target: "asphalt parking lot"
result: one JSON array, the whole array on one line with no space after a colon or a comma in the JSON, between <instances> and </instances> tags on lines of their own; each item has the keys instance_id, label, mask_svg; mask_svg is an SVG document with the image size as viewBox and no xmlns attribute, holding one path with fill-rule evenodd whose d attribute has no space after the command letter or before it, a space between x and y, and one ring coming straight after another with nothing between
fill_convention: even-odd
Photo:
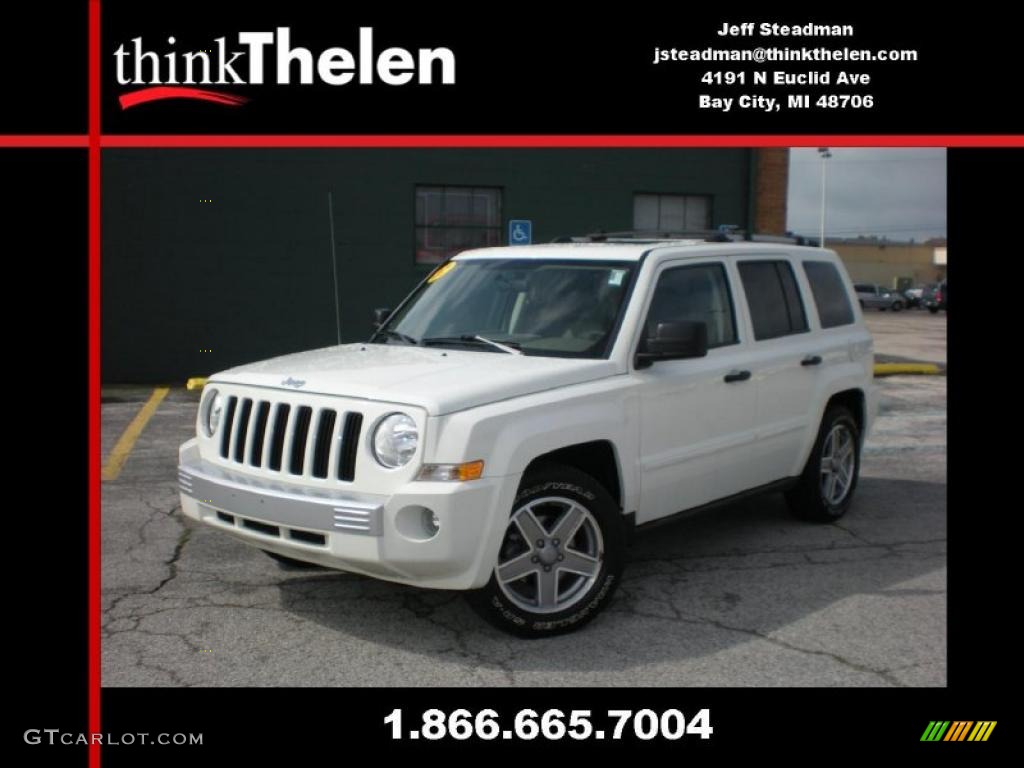
<instances>
[{"instance_id":1,"label":"asphalt parking lot","mask_svg":"<svg viewBox=\"0 0 1024 768\"><path fill-rule=\"evenodd\" d=\"M861 480L852 510L839 524L821 526L792 520L779 495L751 501L641 535L631 549L625 579L609 609L580 633L530 642L506 636L477 619L458 594L426 591L325 570L284 571L259 551L182 518L175 473L177 446L193 433L197 395L176 387L158 404L114 479L103 482L103 684L109 686L494 686L498 685L701 686L944 686L946 682L946 380L943 376L884 377L882 411L864 453ZM878 355L945 363L946 315L911 310L900 314L867 312ZM104 391L103 442L108 465L116 443L154 391L144 387L111 387Z\"/></svg>"}]
</instances>

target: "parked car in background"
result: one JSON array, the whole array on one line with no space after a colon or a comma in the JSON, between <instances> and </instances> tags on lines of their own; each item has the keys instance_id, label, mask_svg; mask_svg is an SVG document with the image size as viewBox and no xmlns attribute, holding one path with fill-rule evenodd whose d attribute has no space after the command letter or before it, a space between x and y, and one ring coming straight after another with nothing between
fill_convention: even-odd
<instances>
[{"instance_id":1,"label":"parked car in background","mask_svg":"<svg viewBox=\"0 0 1024 768\"><path fill-rule=\"evenodd\" d=\"M940 309L946 312L948 299L947 295L948 291L947 285L947 281L943 280L936 288L932 294L925 300L925 305L932 314L937 313Z\"/></svg>"},{"instance_id":2,"label":"parked car in background","mask_svg":"<svg viewBox=\"0 0 1024 768\"><path fill-rule=\"evenodd\" d=\"M906 305L906 300L900 293L891 291L880 286L872 284L855 284L855 290L859 301L862 308L872 308L884 311L888 309L895 311L901 311Z\"/></svg>"},{"instance_id":3,"label":"parked car in background","mask_svg":"<svg viewBox=\"0 0 1024 768\"><path fill-rule=\"evenodd\" d=\"M932 283L907 289L903 293L906 303L906 308L916 308L924 306L924 298L933 294L938 284Z\"/></svg>"}]
</instances>

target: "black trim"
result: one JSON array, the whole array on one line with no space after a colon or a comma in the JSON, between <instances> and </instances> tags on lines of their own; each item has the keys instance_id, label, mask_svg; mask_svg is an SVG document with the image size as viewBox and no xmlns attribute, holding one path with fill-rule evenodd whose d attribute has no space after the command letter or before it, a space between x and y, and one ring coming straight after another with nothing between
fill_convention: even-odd
<instances>
[{"instance_id":1,"label":"black trim","mask_svg":"<svg viewBox=\"0 0 1024 768\"><path fill-rule=\"evenodd\" d=\"M644 532L688 517L697 514L731 505L750 498L766 494L784 491L794 486L799 481L799 477L790 477L740 492L702 505L677 512L665 517L643 523L635 527L636 532Z\"/></svg>"},{"instance_id":2,"label":"black trim","mask_svg":"<svg viewBox=\"0 0 1024 768\"><path fill-rule=\"evenodd\" d=\"M280 529L278 526L266 524L258 521L246 519L241 519L241 527L269 536L280 537Z\"/></svg>"},{"instance_id":3,"label":"black trim","mask_svg":"<svg viewBox=\"0 0 1024 768\"><path fill-rule=\"evenodd\" d=\"M270 410L270 403L265 400L261 400L257 408L255 430L253 438L252 465L257 467L262 466L263 452L263 447Z\"/></svg>"},{"instance_id":4,"label":"black trim","mask_svg":"<svg viewBox=\"0 0 1024 768\"><path fill-rule=\"evenodd\" d=\"M288 529L289 538L309 544L324 546L326 545L326 535L300 530Z\"/></svg>"},{"instance_id":5,"label":"black trim","mask_svg":"<svg viewBox=\"0 0 1024 768\"><path fill-rule=\"evenodd\" d=\"M290 454L289 470L292 475L299 475L303 474L306 450L306 444L312 416L312 408L308 406L300 406L296 412L296 420Z\"/></svg>"},{"instance_id":6,"label":"black trim","mask_svg":"<svg viewBox=\"0 0 1024 768\"><path fill-rule=\"evenodd\" d=\"M280 471L282 463L283 455L285 433L291 408L289 404L285 403L279 403L276 409L270 448L270 453L268 465L271 470Z\"/></svg>"},{"instance_id":7,"label":"black trim","mask_svg":"<svg viewBox=\"0 0 1024 768\"><path fill-rule=\"evenodd\" d=\"M229 396L228 400L222 428L221 443L221 456L226 459L229 458L230 445L234 420L235 410L238 398L235 396Z\"/></svg>"},{"instance_id":8,"label":"black trim","mask_svg":"<svg viewBox=\"0 0 1024 768\"><path fill-rule=\"evenodd\" d=\"M244 462L245 456L245 448L253 402L252 398L243 398L239 415L238 430L234 454L234 460L238 462Z\"/></svg>"},{"instance_id":9,"label":"black trim","mask_svg":"<svg viewBox=\"0 0 1024 768\"><path fill-rule=\"evenodd\" d=\"M339 458L338 479L342 481L350 482L354 480L359 441L363 419L362 413L356 412L347 412L342 435L342 444Z\"/></svg>"},{"instance_id":10,"label":"black trim","mask_svg":"<svg viewBox=\"0 0 1024 768\"><path fill-rule=\"evenodd\" d=\"M320 414L314 445L314 456L312 466L312 477L326 479L329 471L329 456L336 418L336 412L332 409L323 409Z\"/></svg>"}]
</instances>

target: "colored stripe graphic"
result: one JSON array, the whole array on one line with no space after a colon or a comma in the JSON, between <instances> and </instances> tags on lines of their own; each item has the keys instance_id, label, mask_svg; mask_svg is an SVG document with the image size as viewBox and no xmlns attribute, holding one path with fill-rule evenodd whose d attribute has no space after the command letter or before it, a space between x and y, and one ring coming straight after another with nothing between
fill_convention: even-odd
<instances>
[{"instance_id":1,"label":"colored stripe graphic","mask_svg":"<svg viewBox=\"0 0 1024 768\"><path fill-rule=\"evenodd\" d=\"M950 725L949 721L931 721L926 728L924 733L921 738L921 741L940 741Z\"/></svg>"},{"instance_id":2,"label":"colored stripe graphic","mask_svg":"<svg viewBox=\"0 0 1024 768\"><path fill-rule=\"evenodd\" d=\"M954 721L944 740L947 741L962 741L969 732L970 726L974 725L973 721Z\"/></svg>"},{"instance_id":3,"label":"colored stripe graphic","mask_svg":"<svg viewBox=\"0 0 1024 768\"><path fill-rule=\"evenodd\" d=\"M979 721L971 732L967 740L970 741L987 741L998 721Z\"/></svg>"},{"instance_id":4,"label":"colored stripe graphic","mask_svg":"<svg viewBox=\"0 0 1024 768\"><path fill-rule=\"evenodd\" d=\"M175 86L154 86L120 95L119 100L122 110L147 102L168 99L189 99L213 102L228 106L238 106L246 103L249 99L242 96L194 88Z\"/></svg>"},{"instance_id":5,"label":"colored stripe graphic","mask_svg":"<svg viewBox=\"0 0 1024 768\"><path fill-rule=\"evenodd\" d=\"M951 742L974 741L987 741L998 721L930 721L921 737L920 742L929 741L933 742L942 741Z\"/></svg>"}]
</instances>

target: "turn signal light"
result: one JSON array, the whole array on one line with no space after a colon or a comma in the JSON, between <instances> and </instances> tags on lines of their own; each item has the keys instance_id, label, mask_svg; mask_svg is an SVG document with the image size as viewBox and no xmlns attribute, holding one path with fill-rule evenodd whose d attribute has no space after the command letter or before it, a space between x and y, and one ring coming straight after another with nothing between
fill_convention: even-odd
<instances>
[{"instance_id":1,"label":"turn signal light","mask_svg":"<svg viewBox=\"0 0 1024 768\"><path fill-rule=\"evenodd\" d=\"M429 481L468 481L478 479L483 476L484 460L476 460L459 464L425 464L421 469L417 477L418 480Z\"/></svg>"}]
</instances>

